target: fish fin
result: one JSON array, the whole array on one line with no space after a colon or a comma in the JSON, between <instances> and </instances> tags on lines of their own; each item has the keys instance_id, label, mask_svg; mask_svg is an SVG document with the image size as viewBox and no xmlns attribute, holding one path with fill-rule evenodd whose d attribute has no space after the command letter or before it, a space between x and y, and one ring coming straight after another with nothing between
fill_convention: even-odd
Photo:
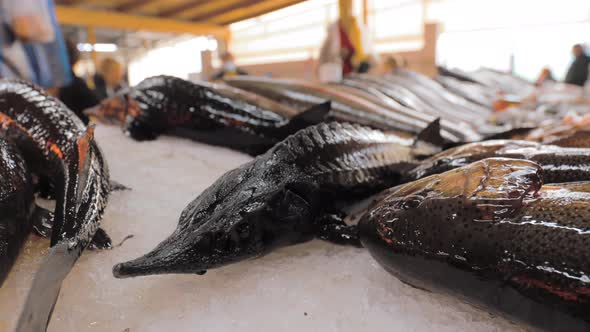
<instances>
[{"instance_id":1,"label":"fish fin","mask_svg":"<svg viewBox=\"0 0 590 332\"><path fill-rule=\"evenodd\" d=\"M74 264L81 254L81 250L77 248L73 249L69 249L67 243L59 243L49 249L47 256L43 260L39 269L35 275L24 306L17 323L16 332L46 331L48 325L62 285L63 281L72 268Z\"/></svg>"},{"instance_id":2,"label":"fish fin","mask_svg":"<svg viewBox=\"0 0 590 332\"><path fill-rule=\"evenodd\" d=\"M96 125L92 124L87 127L86 131L83 136L79 137L77 142L78 156L78 173L83 173L88 162L91 141L94 139L94 134L95 126Z\"/></svg>"},{"instance_id":3,"label":"fish fin","mask_svg":"<svg viewBox=\"0 0 590 332\"><path fill-rule=\"evenodd\" d=\"M414 142L414 146L418 145L420 141L432 144L438 147L445 147L448 143L446 139L441 136L440 118L438 118L433 121L417 135Z\"/></svg>"},{"instance_id":4,"label":"fish fin","mask_svg":"<svg viewBox=\"0 0 590 332\"><path fill-rule=\"evenodd\" d=\"M325 241L340 245L354 246L359 248L363 247L360 241L359 233L357 225L348 225L344 222L345 214L341 212L337 212L335 213L326 213L320 216L316 221L318 227L316 231L316 236Z\"/></svg>"},{"instance_id":5,"label":"fish fin","mask_svg":"<svg viewBox=\"0 0 590 332\"><path fill-rule=\"evenodd\" d=\"M110 183L110 188L111 192L119 191L123 191L132 190L131 188L116 181L111 180Z\"/></svg>"},{"instance_id":6,"label":"fish fin","mask_svg":"<svg viewBox=\"0 0 590 332\"><path fill-rule=\"evenodd\" d=\"M327 101L320 104L315 105L291 118L288 123L281 128L289 134L294 133L302 129L325 121L327 116L331 109L331 101Z\"/></svg>"},{"instance_id":7,"label":"fish fin","mask_svg":"<svg viewBox=\"0 0 590 332\"><path fill-rule=\"evenodd\" d=\"M103 250L112 249L113 247L112 241L110 237L103 228L98 228L91 241L88 248L92 250Z\"/></svg>"},{"instance_id":8,"label":"fish fin","mask_svg":"<svg viewBox=\"0 0 590 332\"><path fill-rule=\"evenodd\" d=\"M54 213L50 211L39 206L36 206L32 217L33 229L37 235L47 238L51 237L51 232L54 219Z\"/></svg>"}]
</instances>

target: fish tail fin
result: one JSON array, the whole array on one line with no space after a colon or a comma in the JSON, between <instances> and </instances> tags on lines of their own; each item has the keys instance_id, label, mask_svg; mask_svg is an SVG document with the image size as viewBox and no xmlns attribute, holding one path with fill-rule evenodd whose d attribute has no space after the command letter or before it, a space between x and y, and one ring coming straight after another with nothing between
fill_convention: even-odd
<instances>
[{"instance_id":1,"label":"fish tail fin","mask_svg":"<svg viewBox=\"0 0 590 332\"><path fill-rule=\"evenodd\" d=\"M326 102L315 105L300 113L290 119L288 123L281 128L283 130L289 134L292 134L300 130L309 126L317 124L326 121L327 116L331 109L331 101L326 101Z\"/></svg>"},{"instance_id":2,"label":"fish tail fin","mask_svg":"<svg viewBox=\"0 0 590 332\"><path fill-rule=\"evenodd\" d=\"M33 280L33 282L17 324L15 332L46 331L62 285L63 281L81 254L81 248L70 248L63 242L52 247L43 261Z\"/></svg>"}]
</instances>

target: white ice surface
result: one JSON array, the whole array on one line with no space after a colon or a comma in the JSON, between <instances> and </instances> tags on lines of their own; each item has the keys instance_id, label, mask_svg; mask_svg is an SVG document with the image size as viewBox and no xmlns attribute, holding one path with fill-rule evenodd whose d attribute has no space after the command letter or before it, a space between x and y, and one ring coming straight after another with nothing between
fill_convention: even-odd
<instances>
[{"instance_id":1,"label":"white ice surface","mask_svg":"<svg viewBox=\"0 0 590 332\"><path fill-rule=\"evenodd\" d=\"M111 178L134 189L112 194L103 225L116 243L131 233L134 237L115 250L98 252L86 251L65 281L49 328L50 332L66 331L145 332L176 331L494 331L521 330L517 326L501 318L492 316L450 297L426 292L405 285L382 269L364 250L336 246L317 241L283 249L262 258L210 271L205 275L167 275L119 280L112 276L111 269L115 263L135 258L151 249L173 231L181 211L188 203L225 172L249 160L248 156L225 149L168 137L163 137L153 142L137 143L126 137L115 127L98 127L96 136L109 161ZM12 330L37 265L48 244L47 240L32 236L0 293L0 331Z\"/></svg>"}]
</instances>

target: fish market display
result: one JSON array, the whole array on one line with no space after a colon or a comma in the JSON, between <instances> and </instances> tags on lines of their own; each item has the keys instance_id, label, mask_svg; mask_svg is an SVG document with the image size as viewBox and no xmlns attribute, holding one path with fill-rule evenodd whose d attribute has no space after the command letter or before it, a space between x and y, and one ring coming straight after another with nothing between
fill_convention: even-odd
<instances>
[{"instance_id":1,"label":"fish market display","mask_svg":"<svg viewBox=\"0 0 590 332\"><path fill-rule=\"evenodd\" d=\"M447 150L421 161L417 167L408 173L408 180L415 180L427 176L444 172L454 168L465 166L473 162L488 158L496 157L522 159L533 161L540 165L543 169L543 177L544 183L551 183L581 181L590 181L590 149L584 148L566 148L550 145L545 145L534 142L518 140L491 140L477 143L471 143Z\"/></svg>"},{"instance_id":2,"label":"fish market display","mask_svg":"<svg viewBox=\"0 0 590 332\"><path fill-rule=\"evenodd\" d=\"M493 112L490 108L474 103L461 96L457 95L446 89L437 82L422 75L412 74L404 70L398 70L395 75L376 76L372 75L353 75L342 81L342 85L353 86L357 89L371 91L375 89L384 94L391 100L410 109L415 113L419 113L430 116L439 117L443 120L441 123L443 128L451 128L462 133L463 141L474 141L503 130L486 121Z\"/></svg>"},{"instance_id":3,"label":"fish market display","mask_svg":"<svg viewBox=\"0 0 590 332\"><path fill-rule=\"evenodd\" d=\"M30 173L25 162L17 148L5 140L0 137L0 286L2 285L16 258L25 239L31 228L33 215L35 210L33 192L33 185Z\"/></svg>"},{"instance_id":4,"label":"fish market display","mask_svg":"<svg viewBox=\"0 0 590 332\"><path fill-rule=\"evenodd\" d=\"M487 308L517 321L523 321L539 329L555 331L589 331L590 325L590 182L578 182L549 185L542 184L542 167L530 161L498 158L488 159L387 190L359 222L360 240L382 266L403 281L418 288L455 295L476 306Z\"/></svg>"},{"instance_id":5,"label":"fish market display","mask_svg":"<svg viewBox=\"0 0 590 332\"><path fill-rule=\"evenodd\" d=\"M277 248L307 241L317 237L337 243L359 245L355 227L346 225L333 203L338 199L349 200L354 197L361 197L397 183L401 171L418 156L431 154L438 149L427 143L416 142L357 125L334 123L324 123L299 131L252 161L225 174L187 206L181 215L177 229L151 252L137 259L116 265L113 270L115 276L120 278L165 273L203 273L207 270L266 254Z\"/></svg>"},{"instance_id":6,"label":"fish market display","mask_svg":"<svg viewBox=\"0 0 590 332\"><path fill-rule=\"evenodd\" d=\"M439 74L444 77L450 77L463 82L474 83L486 87L489 91L496 92L500 92L506 94L510 94L522 97L526 96L532 93L535 87L530 82L511 74L487 68L483 68L470 72L466 72L459 70L439 67Z\"/></svg>"},{"instance_id":7,"label":"fish market display","mask_svg":"<svg viewBox=\"0 0 590 332\"><path fill-rule=\"evenodd\" d=\"M290 107L279 104L263 97L224 85L202 82L191 82L171 76L157 76L146 79L134 87L104 102L96 109L87 112L100 119L113 120L123 123L124 130L133 138L139 140L151 140L162 134L169 134L186 137L210 144L229 147L254 155L263 153L279 141L298 130L323 121L330 108L329 103L322 102L310 106L308 110L300 112Z\"/></svg>"},{"instance_id":8,"label":"fish market display","mask_svg":"<svg viewBox=\"0 0 590 332\"><path fill-rule=\"evenodd\" d=\"M28 82L0 80L0 133L18 146L29 168L37 177L47 179L54 184L56 200L51 237L51 248L35 278L19 323L18 331L35 331L44 329L47 325L63 280L83 250L91 241L99 226L109 193L109 178L107 166L93 137L93 128L86 128L76 115L59 102Z\"/></svg>"},{"instance_id":9,"label":"fish market display","mask_svg":"<svg viewBox=\"0 0 590 332\"><path fill-rule=\"evenodd\" d=\"M368 92L359 92L363 95L355 95L348 90L344 91L332 86L328 86L299 80L287 79L277 79L264 77L238 76L226 80L227 84L255 93L263 95L279 102L295 105L304 105L311 101L315 102L328 100L332 102L331 118L338 121L356 123L387 131L394 131L409 134L416 134L423 130L427 125L439 117L415 111L391 99L387 105L387 101L375 102L374 98L369 99L365 97ZM453 142L472 141L481 138L468 128L458 128L442 119L441 124L441 135L446 139Z\"/></svg>"}]
</instances>

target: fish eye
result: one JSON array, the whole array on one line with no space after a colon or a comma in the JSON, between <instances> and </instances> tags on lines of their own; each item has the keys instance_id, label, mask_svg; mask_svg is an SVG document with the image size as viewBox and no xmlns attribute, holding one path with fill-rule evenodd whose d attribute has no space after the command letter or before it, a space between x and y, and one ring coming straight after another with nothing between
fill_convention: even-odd
<instances>
[{"instance_id":1,"label":"fish eye","mask_svg":"<svg viewBox=\"0 0 590 332\"><path fill-rule=\"evenodd\" d=\"M424 198L422 196L414 195L410 195L412 196L407 196L403 201L401 205L401 208L405 210L413 209L418 207Z\"/></svg>"}]
</instances>

